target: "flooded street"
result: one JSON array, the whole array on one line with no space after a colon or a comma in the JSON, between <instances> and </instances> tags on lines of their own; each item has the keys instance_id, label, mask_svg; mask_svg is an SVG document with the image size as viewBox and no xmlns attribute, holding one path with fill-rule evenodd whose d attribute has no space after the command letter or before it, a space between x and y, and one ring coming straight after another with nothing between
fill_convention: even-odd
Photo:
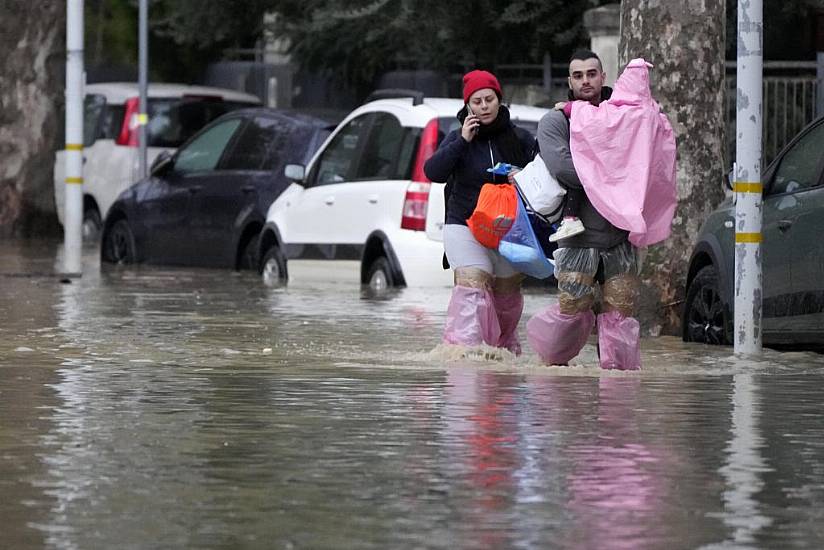
<instances>
[{"instance_id":1,"label":"flooded street","mask_svg":"<svg viewBox=\"0 0 824 550\"><path fill-rule=\"evenodd\" d=\"M149 267L101 270L94 250L86 251L84 276L63 282L51 274L61 243L0 243L0 548L356 548L595 548L820 548L824 543L824 355L767 350L759 360L735 359L731 349L689 345L670 337L642 340L642 372L600 371L592 341L573 367L545 367L525 344L524 357L497 360L461 359L438 347L450 289L406 289L378 298L349 285L295 284L285 289L265 288L256 273ZM535 289L528 295L520 333L524 342L526 319L554 298Z\"/></svg>"}]
</instances>

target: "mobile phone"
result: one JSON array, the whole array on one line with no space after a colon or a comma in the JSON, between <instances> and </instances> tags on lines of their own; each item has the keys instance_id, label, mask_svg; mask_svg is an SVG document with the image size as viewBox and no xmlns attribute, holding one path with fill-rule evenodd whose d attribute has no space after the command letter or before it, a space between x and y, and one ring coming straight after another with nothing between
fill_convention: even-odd
<instances>
[{"instance_id":1,"label":"mobile phone","mask_svg":"<svg viewBox=\"0 0 824 550\"><path fill-rule=\"evenodd\" d=\"M467 117L470 116L477 116L472 110L468 102L465 104L467 111ZM477 133L479 129L479 126L475 126L473 129L473 133Z\"/></svg>"}]
</instances>

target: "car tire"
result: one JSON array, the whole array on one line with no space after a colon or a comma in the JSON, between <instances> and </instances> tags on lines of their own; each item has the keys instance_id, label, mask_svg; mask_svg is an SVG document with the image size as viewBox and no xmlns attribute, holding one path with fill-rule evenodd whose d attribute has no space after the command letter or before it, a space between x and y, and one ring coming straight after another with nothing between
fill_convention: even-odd
<instances>
[{"instance_id":1,"label":"car tire","mask_svg":"<svg viewBox=\"0 0 824 550\"><path fill-rule=\"evenodd\" d=\"M125 219L120 219L114 223L108 231L104 233L103 241L101 249L101 257L104 262L116 264L134 264L137 260L136 248L133 234L128 223Z\"/></svg>"},{"instance_id":2,"label":"car tire","mask_svg":"<svg viewBox=\"0 0 824 550\"><path fill-rule=\"evenodd\" d=\"M238 264L238 270L255 270L259 264L257 256L258 250L259 237L256 236L249 239L242 249Z\"/></svg>"},{"instance_id":3,"label":"car tire","mask_svg":"<svg viewBox=\"0 0 824 550\"><path fill-rule=\"evenodd\" d=\"M683 341L688 342L697 342L715 345L730 345L732 332L732 316L730 310L722 301L719 286L718 274L715 266L709 265L700 269L691 283L687 291L683 321Z\"/></svg>"},{"instance_id":4,"label":"car tire","mask_svg":"<svg viewBox=\"0 0 824 550\"><path fill-rule=\"evenodd\" d=\"M375 291L381 291L395 286L394 278L392 274L391 266L386 257L379 257L372 262L367 273L366 282L369 288Z\"/></svg>"},{"instance_id":5,"label":"car tire","mask_svg":"<svg viewBox=\"0 0 824 550\"><path fill-rule=\"evenodd\" d=\"M102 227L102 222L100 214L96 208L92 207L84 210L82 226L82 239L84 242L91 243L96 242L100 235L100 231Z\"/></svg>"},{"instance_id":6,"label":"car tire","mask_svg":"<svg viewBox=\"0 0 824 550\"><path fill-rule=\"evenodd\" d=\"M283 286L287 284L288 279L287 262L279 246L275 244L266 251L260 264L260 272L265 285L271 287Z\"/></svg>"}]
</instances>

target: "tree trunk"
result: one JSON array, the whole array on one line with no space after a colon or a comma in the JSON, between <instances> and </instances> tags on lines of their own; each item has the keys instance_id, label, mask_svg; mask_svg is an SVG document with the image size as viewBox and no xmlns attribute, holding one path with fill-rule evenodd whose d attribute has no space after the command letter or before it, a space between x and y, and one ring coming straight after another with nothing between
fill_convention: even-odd
<instances>
[{"instance_id":1,"label":"tree trunk","mask_svg":"<svg viewBox=\"0 0 824 550\"><path fill-rule=\"evenodd\" d=\"M53 167L56 149L63 139L61 133L65 123L59 118L64 103L66 2L46 0L0 0L0 41L0 50L3 54L0 76L0 188L0 237L19 236L57 232L53 186Z\"/></svg>"},{"instance_id":2,"label":"tree trunk","mask_svg":"<svg viewBox=\"0 0 824 550\"><path fill-rule=\"evenodd\" d=\"M656 66L650 72L653 95L667 114L675 132L678 152L677 169L678 204L669 240L649 248L642 274L642 298L639 317L647 332L654 335L679 333L687 265L694 240L703 221L724 196L723 177L725 171L725 124L724 107L725 79L724 59L725 31L725 0L622 0L621 5L621 37L619 47L620 67L633 58L642 57Z\"/></svg>"}]
</instances>

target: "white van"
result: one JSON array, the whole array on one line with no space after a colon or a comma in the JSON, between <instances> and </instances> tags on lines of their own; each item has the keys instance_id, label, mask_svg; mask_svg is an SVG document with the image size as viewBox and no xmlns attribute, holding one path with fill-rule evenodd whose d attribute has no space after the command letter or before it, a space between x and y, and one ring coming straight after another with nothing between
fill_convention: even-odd
<instances>
[{"instance_id":1,"label":"white van","mask_svg":"<svg viewBox=\"0 0 824 550\"><path fill-rule=\"evenodd\" d=\"M139 95L138 83L130 82L88 84L85 88L84 117L84 137L83 234L84 240L96 239L103 220L117 196L139 177L138 136L137 122ZM240 108L260 105L260 100L255 95L219 88L173 84L148 84L147 165L162 151L175 149L205 125L226 112ZM59 223L64 224L65 166L65 150L58 150L54 170L54 192Z\"/></svg>"}]
</instances>

